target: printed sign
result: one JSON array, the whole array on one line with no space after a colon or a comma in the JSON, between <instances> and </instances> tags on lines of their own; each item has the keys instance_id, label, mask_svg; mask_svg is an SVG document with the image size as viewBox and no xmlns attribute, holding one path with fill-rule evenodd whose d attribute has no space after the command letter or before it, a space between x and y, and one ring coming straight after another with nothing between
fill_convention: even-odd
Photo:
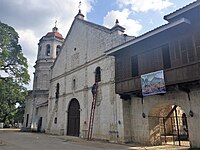
<instances>
[{"instance_id":1,"label":"printed sign","mask_svg":"<svg viewBox=\"0 0 200 150\"><path fill-rule=\"evenodd\" d=\"M158 94L162 93L166 93L165 83L164 81L164 77L163 70L159 70L161 71L158 71L142 75L141 74L141 78L142 92L143 96Z\"/></svg>"}]
</instances>

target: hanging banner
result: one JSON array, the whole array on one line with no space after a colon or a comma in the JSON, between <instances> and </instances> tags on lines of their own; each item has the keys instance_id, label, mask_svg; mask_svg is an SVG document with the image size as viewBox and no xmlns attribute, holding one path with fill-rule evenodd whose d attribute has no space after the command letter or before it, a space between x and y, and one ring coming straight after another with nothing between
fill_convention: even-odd
<instances>
[{"instance_id":1,"label":"hanging banner","mask_svg":"<svg viewBox=\"0 0 200 150\"><path fill-rule=\"evenodd\" d=\"M142 92L143 96L153 95L155 94L166 93L165 83L164 81L164 77L163 70L159 70L161 71L158 71L142 75L141 74L141 78Z\"/></svg>"}]
</instances>

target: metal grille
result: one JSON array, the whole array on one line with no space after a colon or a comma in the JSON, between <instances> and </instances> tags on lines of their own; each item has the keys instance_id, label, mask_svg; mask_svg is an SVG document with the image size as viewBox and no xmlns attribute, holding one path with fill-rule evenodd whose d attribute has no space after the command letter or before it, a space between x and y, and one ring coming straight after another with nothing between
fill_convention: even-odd
<instances>
[{"instance_id":1,"label":"metal grille","mask_svg":"<svg viewBox=\"0 0 200 150\"><path fill-rule=\"evenodd\" d=\"M189 134L187 124L185 121L185 119L181 117L175 116L167 118L163 117L151 117L153 116L149 117L150 129L150 141L152 145L164 145L166 144L184 146L189 146Z\"/></svg>"}]
</instances>

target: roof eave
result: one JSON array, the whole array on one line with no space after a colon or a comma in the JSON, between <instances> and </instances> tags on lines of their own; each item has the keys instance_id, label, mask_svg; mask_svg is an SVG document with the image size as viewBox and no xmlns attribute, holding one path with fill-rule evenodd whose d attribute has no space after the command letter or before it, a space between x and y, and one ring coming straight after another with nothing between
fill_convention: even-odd
<instances>
[{"instance_id":1,"label":"roof eave","mask_svg":"<svg viewBox=\"0 0 200 150\"><path fill-rule=\"evenodd\" d=\"M124 48L136 43L148 38L149 38L166 30L174 27L181 24L190 24L190 21L189 20L185 18L181 18L181 19L175 21L162 26L160 28L147 32L147 33L135 38L135 39L129 41L123 44L113 48L105 52L107 55L111 55L116 52Z\"/></svg>"},{"instance_id":2,"label":"roof eave","mask_svg":"<svg viewBox=\"0 0 200 150\"><path fill-rule=\"evenodd\" d=\"M196 7L200 6L200 1L197 1L193 2L193 3L186 6L170 14L164 16L163 18L168 21L169 21L174 18L180 15L181 14L186 12Z\"/></svg>"}]
</instances>

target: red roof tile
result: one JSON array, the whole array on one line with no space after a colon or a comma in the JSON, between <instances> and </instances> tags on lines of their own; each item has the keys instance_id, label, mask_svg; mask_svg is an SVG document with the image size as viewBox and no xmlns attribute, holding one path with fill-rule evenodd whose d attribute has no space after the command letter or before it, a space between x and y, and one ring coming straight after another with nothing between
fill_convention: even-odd
<instances>
[{"instance_id":1,"label":"red roof tile","mask_svg":"<svg viewBox=\"0 0 200 150\"><path fill-rule=\"evenodd\" d=\"M61 35L59 32L48 32L46 35L46 37L53 37L62 38L63 39L62 33Z\"/></svg>"}]
</instances>

